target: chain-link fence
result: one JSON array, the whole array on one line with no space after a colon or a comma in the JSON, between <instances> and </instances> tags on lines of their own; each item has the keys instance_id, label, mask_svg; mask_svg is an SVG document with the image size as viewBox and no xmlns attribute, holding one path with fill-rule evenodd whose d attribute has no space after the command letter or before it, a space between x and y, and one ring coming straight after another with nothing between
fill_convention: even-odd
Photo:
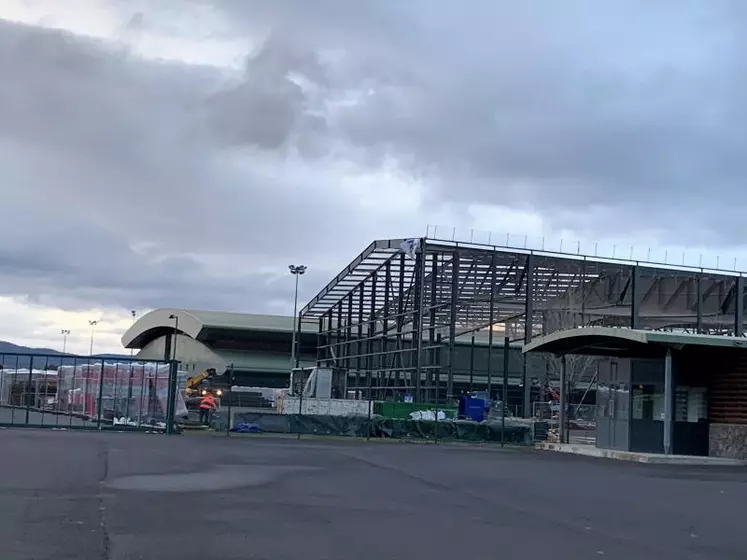
<instances>
[{"instance_id":1,"label":"chain-link fence","mask_svg":"<svg viewBox=\"0 0 747 560\"><path fill-rule=\"evenodd\" d=\"M565 441L575 444L592 445L596 444L596 421L597 405L570 404L567 409L565 432L566 436ZM537 421L546 423L547 427L546 433L538 438L551 442L559 442L561 438L559 421L560 415L560 404L556 401L533 403L533 418Z\"/></svg>"},{"instance_id":2,"label":"chain-link fence","mask_svg":"<svg viewBox=\"0 0 747 560\"><path fill-rule=\"evenodd\" d=\"M214 416L210 426L215 430L227 433L236 432L303 435L402 439L409 440L491 442L497 443L532 444L531 421L515 417L515 407L503 407L500 402L493 402L488 405L481 399L464 399L461 406L448 406L400 401L380 401L361 399L312 398L303 396L300 382L294 393L280 391L275 394L275 408L222 407ZM223 394L222 399L233 403L230 395Z\"/></svg>"}]
</instances>

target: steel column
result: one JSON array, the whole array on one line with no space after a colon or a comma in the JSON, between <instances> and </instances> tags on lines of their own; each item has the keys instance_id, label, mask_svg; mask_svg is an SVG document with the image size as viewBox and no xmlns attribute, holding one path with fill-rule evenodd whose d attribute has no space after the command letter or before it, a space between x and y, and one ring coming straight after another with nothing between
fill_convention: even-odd
<instances>
[{"instance_id":1,"label":"steel column","mask_svg":"<svg viewBox=\"0 0 747 560\"><path fill-rule=\"evenodd\" d=\"M322 331L324 331L324 316L319 317L319 328L316 334L316 363L317 367L322 366Z\"/></svg>"},{"instance_id":2,"label":"steel column","mask_svg":"<svg viewBox=\"0 0 747 560\"><path fill-rule=\"evenodd\" d=\"M416 254L415 276L414 281L415 296L414 299L415 308L413 316L413 331L416 338L413 342L415 346L415 367L414 371L415 379L415 392L413 396L415 402L422 402L421 387L422 357L423 317L423 304L426 248L424 242L421 238L419 249Z\"/></svg>"},{"instance_id":3,"label":"steel column","mask_svg":"<svg viewBox=\"0 0 747 560\"><path fill-rule=\"evenodd\" d=\"M470 353L469 378L469 389L471 393L473 390L474 375L475 355L475 337L474 334L471 338Z\"/></svg>"},{"instance_id":4,"label":"steel column","mask_svg":"<svg viewBox=\"0 0 747 560\"><path fill-rule=\"evenodd\" d=\"M564 353L561 357L560 383L559 415L559 420L558 433L560 443L567 443L566 438L567 408L567 363L566 356Z\"/></svg>"},{"instance_id":5,"label":"steel column","mask_svg":"<svg viewBox=\"0 0 747 560\"><path fill-rule=\"evenodd\" d=\"M440 364L441 366L442 344L442 335L438 332L436 340L436 348L434 349L435 355L435 360L439 367L435 371L434 381L435 383L435 403L437 406L440 402L440 375L441 371Z\"/></svg>"},{"instance_id":6,"label":"steel column","mask_svg":"<svg viewBox=\"0 0 747 560\"><path fill-rule=\"evenodd\" d=\"M391 261L387 260L385 267L384 292L384 302L383 306L384 312L382 322L383 333L382 340L382 355L381 360L383 363L383 370L389 370L389 365L387 364L388 356L388 348L389 314L391 282ZM383 379L379 376L377 391L377 398L384 399L381 388ZM389 374L382 372L382 376Z\"/></svg>"},{"instance_id":7,"label":"steel column","mask_svg":"<svg viewBox=\"0 0 747 560\"><path fill-rule=\"evenodd\" d=\"M672 432L673 424L672 420L673 414L674 394L672 368L672 355L671 348L667 348L665 357L664 404L664 428L663 441L664 451L667 455L672 454Z\"/></svg>"},{"instance_id":8,"label":"steel column","mask_svg":"<svg viewBox=\"0 0 747 560\"><path fill-rule=\"evenodd\" d=\"M336 352L332 342L333 320L333 315L334 307L331 307L327 315L326 344L327 349L325 358L328 366L332 364L330 363L335 363Z\"/></svg>"},{"instance_id":9,"label":"steel column","mask_svg":"<svg viewBox=\"0 0 747 560\"><path fill-rule=\"evenodd\" d=\"M429 352L429 368L426 374L426 382L429 388L426 398L427 401L433 402L431 393L434 389L435 382L435 397L438 398L438 380L437 361L437 349L434 348L436 340L436 324L437 318L436 307L438 280L438 253L434 252L432 256L430 286L429 317L429 334L428 338L431 349Z\"/></svg>"},{"instance_id":10,"label":"steel column","mask_svg":"<svg viewBox=\"0 0 747 560\"><path fill-rule=\"evenodd\" d=\"M367 399L370 401L372 397L372 381L373 371L376 366L374 358L374 339L376 332L376 321L375 317L376 313L377 293L377 276L375 273L371 279L371 291L370 312L368 330L368 335L367 354L367 375L366 379L368 391Z\"/></svg>"},{"instance_id":11,"label":"steel column","mask_svg":"<svg viewBox=\"0 0 747 560\"><path fill-rule=\"evenodd\" d=\"M337 318L335 347L336 351L335 362L335 366L339 368L343 366L344 352L346 347L343 341L343 302L341 299L337 305Z\"/></svg>"},{"instance_id":12,"label":"steel column","mask_svg":"<svg viewBox=\"0 0 747 560\"><path fill-rule=\"evenodd\" d=\"M449 330L449 346L448 355L449 359L447 383L447 403L450 404L453 399L453 386L454 364L455 360L454 355L455 349L456 327L457 310L459 283L460 263L459 251L454 251L452 258L452 277L450 297Z\"/></svg>"},{"instance_id":13,"label":"steel column","mask_svg":"<svg viewBox=\"0 0 747 560\"><path fill-rule=\"evenodd\" d=\"M491 257L491 284L490 291L489 314L489 324L490 324L488 336L487 376L487 389L489 401L492 397L492 363L493 341L494 334L493 329L495 321L495 302L496 280L496 254L494 250Z\"/></svg>"},{"instance_id":14,"label":"steel column","mask_svg":"<svg viewBox=\"0 0 747 560\"><path fill-rule=\"evenodd\" d=\"M505 442L505 419L508 408L508 373L510 362L510 340L509 336L504 336L503 364L502 400L501 412L502 416L501 421L501 445L503 446Z\"/></svg>"},{"instance_id":15,"label":"steel column","mask_svg":"<svg viewBox=\"0 0 747 560\"><path fill-rule=\"evenodd\" d=\"M640 273L640 268L638 265L634 265L631 269L631 316L630 325L632 329L637 329L641 328L640 311L642 296Z\"/></svg>"},{"instance_id":16,"label":"steel column","mask_svg":"<svg viewBox=\"0 0 747 560\"><path fill-rule=\"evenodd\" d=\"M357 356L356 383L356 398L361 386L361 371L363 367L363 337L363 325L364 303L364 286L363 282L360 286L360 290L358 306L358 310L357 325L358 325L357 334L358 339L357 346Z\"/></svg>"},{"instance_id":17,"label":"steel column","mask_svg":"<svg viewBox=\"0 0 747 560\"><path fill-rule=\"evenodd\" d=\"M404 367L404 343L402 331L404 323L404 297L405 293L404 274L406 266L406 256L403 252L400 256L399 269L399 276L397 300L396 342L397 348L397 352L394 360L399 362L398 367L395 367L395 385L399 388L402 371Z\"/></svg>"},{"instance_id":18,"label":"steel column","mask_svg":"<svg viewBox=\"0 0 747 560\"><path fill-rule=\"evenodd\" d=\"M734 335L740 337L744 336L744 300L745 286L744 277L740 275L735 282L735 318Z\"/></svg>"},{"instance_id":19,"label":"steel column","mask_svg":"<svg viewBox=\"0 0 747 560\"><path fill-rule=\"evenodd\" d=\"M533 333L534 295L534 281L535 271L534 254L530 253L527 257L525 278L526 278L525 322L524 339L525 344L531 342ZM530 410L531 406L531 380L527 374L526 359L526 354L523 354L522 378L523 380L523 416L528 419L531 414Z\"/></svg>"},{"instance_id":20,"label":"steel column","mask_svg":"<svg viewBox=\"0 0 747 560\"><path fill-rule=\"evenodd\" d=\"M352 366L352 353L353 335L352 331L353 317L353 296L352 292L347 295L347 308L346 331L346 357L345 362L346 374L346 387L349 381L350 370Z\"/></svg>"},{"instance_id":21,"label":"steel column","mask_svg":"<svg viewBox=\"0 0 747 560\"><path fill-rule=\"evenodd\" d=\"M703 298L702 283L702 270L700 274L699 272L696 277L696 332L702 335L703 331L703 317L702 302Z\"/></svg>"}]
</instances>

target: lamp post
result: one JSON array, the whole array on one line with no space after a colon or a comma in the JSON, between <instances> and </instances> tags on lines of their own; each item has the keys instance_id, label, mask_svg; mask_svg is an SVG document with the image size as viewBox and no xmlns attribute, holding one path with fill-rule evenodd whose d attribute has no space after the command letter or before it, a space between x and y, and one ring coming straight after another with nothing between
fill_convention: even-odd
<instances>
[{"instance_id":1,"label":"lamp post","mask_svg":"<svg viewBox=\"0 0 747 560\"><path fill-rule=\"evenodd\" d=\"M68 329L63 329L62 328L61 333L63 337L63 346L62 353L65 354L66 352L66 343L67 337L72 332Z\"/></svg>"},{"instance_id":2,"label":"lamp post","mask_svg":"<svg viewBox=\"0 0 747 560\"><path fill-rule=\"evenodd\" d=\"M296 331L299 325L297 325L298 318L297 317L298 292L299 280L299 276L304 274L307 268L305 265L289 265L289 270L291 274L295 276L294 304L293 317L292 345L291 352L291 377L292 383L296 381L293 378L293 373L296 363ZM294 392L295 388L290 387Z\"/></svg>"},{"instance_id":3,"label":"lamp post","mask_svg":"<svg viewBox=\"0 0 747 560\"><path fill-rule=\"evenodd\" d=\"M134 325L136 321L136 310L131 310L132 321L132 325ZM130 348L130 357L132 358L134 354L134 348Z\"/></svg>"},{"instance_id":4,"label":"lamp post","mask_svg":"<svg viewBox=\"0 0 747 560\"><path fill-rule=\"evenodd\" d=\"M90 348L89 355L93 357L94 339L95 329L99 322L98 320L89 320L89 324L91 328L90 343Z\"/></svg>"},{"instance_id":5,"label":"lamp post","mask_svg":"<svg viewBox=\"0 0 747 560\"><path fill-rule=\"evenodd\" d=\"M178 328L179 323L179 319L177 315L171 314L168 318L175 321L173 341L173 346L172 350L173 360L176 361L177 353L176 346L179 327Z\"/></svg>"}]
</instances>

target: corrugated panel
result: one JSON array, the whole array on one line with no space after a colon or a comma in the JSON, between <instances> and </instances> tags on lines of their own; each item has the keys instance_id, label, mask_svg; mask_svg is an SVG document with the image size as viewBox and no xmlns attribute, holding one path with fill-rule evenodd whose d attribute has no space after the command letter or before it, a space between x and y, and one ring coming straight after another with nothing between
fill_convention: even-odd
<instances>
[{"instance_id":1,"label":"corrugated panel","mask_svg":"<svg viewBox=\"0 0 747 560\"><path fill-rule=\"evenodd\" d=\"M714 366L709 389L709 420L714 423L739 424L747 424L747 354L742 352L724 354Z\"/></svg>"}]
</instances>

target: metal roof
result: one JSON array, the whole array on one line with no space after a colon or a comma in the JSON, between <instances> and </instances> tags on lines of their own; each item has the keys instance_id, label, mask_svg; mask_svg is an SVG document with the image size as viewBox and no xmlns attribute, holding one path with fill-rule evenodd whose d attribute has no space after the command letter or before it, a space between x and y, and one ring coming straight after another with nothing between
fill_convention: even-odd
<instances>
[{"instance_id":1,"label":"metal roof","mask_svg":"<svg viewBox=\"0 0 747 560\"><path fill-rule=\"evenodd\" d=\"M140 348L155 338L173 330L177 322L169 317L177 316L179 331L196 340L205 329L241 330L246 331L291 333L293 329L293 318L289 316L265 315L168 308L161 308L152 311L139 318L122 336L122 345L127 348ZM301 332L315 333L316 329L312 326L301 324Z\"/></svg>"},{"instance_id":2,"label":"metal roof","mask_svg":"<svg viewBox=\"0 0 747 560\"><path fill-rule=\"evenodd\" d=\"M300 311L301 316L307 318L320 318L345 296L367 279L374 272L395 256L403 253L401 248L406 239L391 239L389 240L378 240L373 242L337 275L305 306ZM409 286L414 272L415 261L411 259L406 259L405 269L402 274Z\"/></svg>"},{"instance_id":3,"label":"metal roof","mask_svg":"<svg viewBox=\"0 0 747 560\"><path fill-rule=\"evenodd\" d=\"M528 339L542 334L538 313L548 311L548 321L564 322L563 314L583 314L588 324L620 326L630 323L632 304L632 266L638 265L640 276L637 283L639 316L648 328L685 328L700 320L705 328L726 331L733 326L738 273L671 266L663 267L648 263L539 250L420 238L420 246L424 248L425 286L438 285L434 295L427 288L423 294L423 309L435 309L435 316L424 315L423 330L435 327L437 333L447 338L452 311L449 305L452 280L456 276L458 304L454 311L457 334L471 332L490 324L490 301L494 302L493 322L509 324L512 339ZM340 317L344 300L355 298L353 314L359 317L351 323L370 322L371 314L378 320L400 314L408 315L402 330L407 332L415 312L415 259L405 256L406 239L375 240L300 310L303 321L318 321L326 317L329 329L350 322ZM696 296L696 284L701 291L702 305L699 319L692 302ZM531 294L527 292L527 273L530 254L533 262ZM527 332L526 309L529 300L532 306L531 332ZM390 279L390 294L388 308L385 303L387 273ZM404 309L398 309L399 302L404 302ZM494 270L495 282L489 278ZM491 285L495 289L491 299Z\"/></svg>"},{"instance_id":4,"label":"metal roof","mask_svg":"<svg viewBox=\"0 0 747 560\"><path fill-rule=\"evenodd\" d=\"M646 346L666 346L679 348L693 346L747 349L747 338L721 335L694 334L681 332L648 330L594 326L557 331L534 339L523 347L523 352L543 352L561 354L614 355L637 350L644 350Z\"/></svg>"}]
</instances>

